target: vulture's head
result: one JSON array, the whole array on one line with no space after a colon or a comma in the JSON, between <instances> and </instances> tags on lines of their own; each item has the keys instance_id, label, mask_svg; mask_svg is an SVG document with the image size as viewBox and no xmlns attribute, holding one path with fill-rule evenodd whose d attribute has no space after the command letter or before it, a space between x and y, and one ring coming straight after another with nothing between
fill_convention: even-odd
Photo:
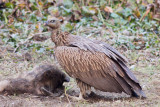
<instances>
[{"instance_id":1,"label":"vulture's head","mask_svg":"<svg viewBox=\"0 0 160 107\"><path fill-rule=\"evenodd\" d=\"M58 29L63 22L63 18L60 17L60 18L53 17L49 19L45 22L46 27L47 26L48 26L53 29Z\"/></svg>"}]
</instances>

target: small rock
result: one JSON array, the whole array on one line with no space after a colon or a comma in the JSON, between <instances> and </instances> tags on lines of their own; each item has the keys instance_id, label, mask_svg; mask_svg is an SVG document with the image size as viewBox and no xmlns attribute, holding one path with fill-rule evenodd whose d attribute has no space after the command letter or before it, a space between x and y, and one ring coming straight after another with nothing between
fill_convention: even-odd
<instances>
[{"instance_id":1,"label":"small rock","mask_svg":"<svg viewBox=\"0 0 160 107\"><path fill-rule=\"evenodd\" d=\"M31 61L32 59L31 55L29 53L25 53L23 56L24 60Z\"/></svg>"}]
</instances>

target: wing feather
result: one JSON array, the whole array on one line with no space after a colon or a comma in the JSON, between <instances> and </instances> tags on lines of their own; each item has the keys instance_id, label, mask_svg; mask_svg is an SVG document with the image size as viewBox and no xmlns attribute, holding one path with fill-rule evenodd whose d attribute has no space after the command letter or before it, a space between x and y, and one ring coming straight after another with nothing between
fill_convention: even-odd
<instances>
[{"instance_id":1,"label":"wing feather","mask_svg":"<svg viewBox=\"0 0 160 107\"><path fill-rule=\"evenodd\" d=\"M86 38L76 36L78 37L78 39L79 42L76 41L78 40L74 41L70 42L70 46L78 47L79 48L83 50L93 52L91 53L97 52L101 52L103 53L110 58L122 68L124 70L116 70L116 69L113 65L112 67L114 68L114 72L115 71L122 77L123 77L125 72L134 82L139 83L139 82L133 74L128 68L126 65L127 61L128 62L126 58L122 55L115 49L113 48L109 45L104 42L95 40L91 40Z\"/></svg>"}]
</instances>

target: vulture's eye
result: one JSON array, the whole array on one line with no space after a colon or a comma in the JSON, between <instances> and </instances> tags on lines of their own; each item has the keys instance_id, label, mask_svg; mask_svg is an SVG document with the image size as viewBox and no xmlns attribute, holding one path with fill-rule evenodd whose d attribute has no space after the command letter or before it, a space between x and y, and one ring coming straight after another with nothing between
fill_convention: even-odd
<instances>
[{"instance_id":1,"label":"vulture's eye","mask_svg":"<svg viewBox=\"0 0 160 107\"><path fill-rule=\"evenodd\" d=\"M52 23L53 23L56 21L54 20L49 21Z\"/></svg>"}]
</instances>

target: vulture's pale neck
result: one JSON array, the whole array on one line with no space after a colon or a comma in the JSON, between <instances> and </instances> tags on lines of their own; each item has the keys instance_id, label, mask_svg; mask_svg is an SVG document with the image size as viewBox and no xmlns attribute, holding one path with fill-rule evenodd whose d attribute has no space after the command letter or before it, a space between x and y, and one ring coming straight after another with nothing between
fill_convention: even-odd
<instances>
[{"instance_id":1,"label":"vulture's pale neck","mask_svg":"<svg viewBox=\"0 0 160 107\"><path fill-rule=\"evenodd\" d=\"M52 41L54 42L56 47L59 46L64 46L68 44L67 40L68 38L68 33L60 31L62 30L60 29L53 29L51 36Z\"/></svg>"}]
</instances>

